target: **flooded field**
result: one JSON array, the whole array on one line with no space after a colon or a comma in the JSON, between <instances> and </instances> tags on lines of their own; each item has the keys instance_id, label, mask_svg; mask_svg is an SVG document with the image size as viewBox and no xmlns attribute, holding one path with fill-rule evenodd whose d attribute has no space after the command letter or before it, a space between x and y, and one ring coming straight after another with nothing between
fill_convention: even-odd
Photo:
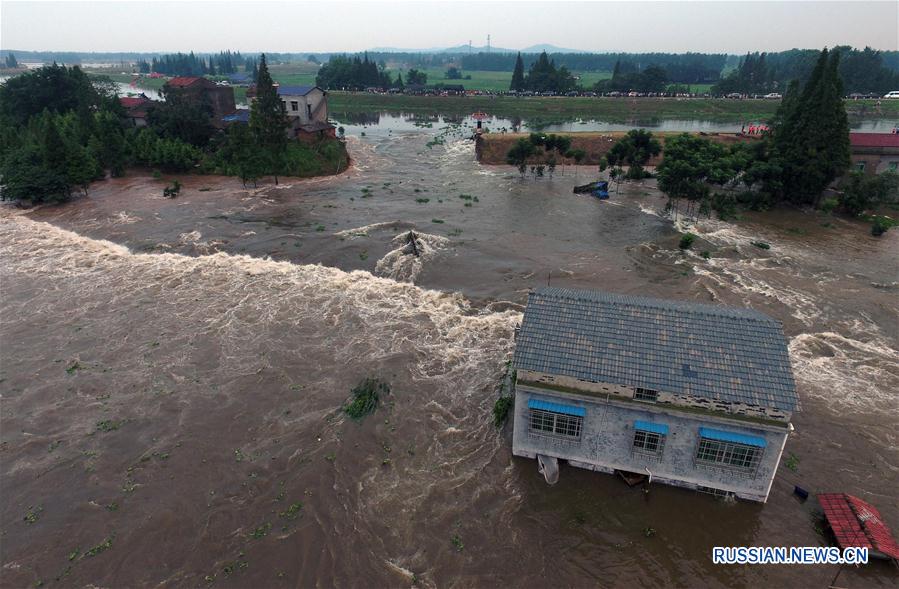
<instances>
[{"instance_id":1,"label":"flooded field","mask_svg":"<svg viewBox=\"0 0 899 589\"><path fill-rule=\"evenodd\" d=\"M657 132L730 133L740 132L745 125L763 123L765 118L740 121L721 121L682 119L634 119L624 122L613 122L577 117L564 117L556 122L552 116L548 119L506 118L488 115L483 120L483 126L493 132L541 132L554 133L627 131L635 128L639 128ZM460 115L455 116L438 114L428 115L420 114L403 114L373 111L369 112L332 112L331 116L340 124L352 126L376 126L382 129L387 128L397 131L408 131L422 128L452 124L474 125L472 117ZM856 119L851 121L851 130L859 132L890 132L898 123L889 119Z\"/></svg>"},{"instance_id":2,"label":"flooded field","mask_svg":"<svg viewBox=\"0 0 899 589\"><path fill-rule=\"evenodd\" d=\"M0 475L3 481L1 585L253 587L306 586L534 586L827 587L838 573L837 566L713 566L711 547L741 545L798 546L823 544L814 500L798 502L792 487L852 493L876 505L893 528L899 530L899 435L898 230L873 239L866 224L797 211L746 214L740 222L699 221L693 252L677 250L678 232L660 213L665 200L650 181L625 186L606 203L572 193L594 170L560 170L553 179L523 180L511 168L475 164L470 120L447 126L442 119L399 126L344 120L355 165L341 176L243 188L235 178L188 176L179 199L162 198L163 180L137 172L95 185L88 199L25 213L8 207L0 215L2 317ZM490 409L528 289L547 284L753 307L784 321L803 407L785 451L797 456L796 471L781 467L767 504L729 503L682 489L654 486L648 495L609 476L563 467L559 484L547 487L534 462L511 457L511 431L494 428ZM359 423L339 411L354 385L367 376L379 376L392 387L378 411ZM895 587L896 568L878 563L839 572L840 587ZM402 238L414 229L425 250L419 259L401 254Z\"/></svg>"}]
</instances>

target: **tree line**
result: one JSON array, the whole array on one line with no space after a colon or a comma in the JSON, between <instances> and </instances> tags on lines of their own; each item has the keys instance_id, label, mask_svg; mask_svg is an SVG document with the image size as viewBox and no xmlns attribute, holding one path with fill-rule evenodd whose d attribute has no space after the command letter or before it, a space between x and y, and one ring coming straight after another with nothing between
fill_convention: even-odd
<instances>
[{"instance_id":1,"label":"tree line","mask_svg":"<svg viewBox=\"0 0 899 589\"><path fill-rule=\"evenodd\" d=\"M663 68L667 71L672 81L685 84L710 83L718 80L728 55L691 53L681 54L654 53L634 54L621 53L591 54L553 53L548 56L551 61L572 71L599 72L613 71L616 64L637 71L652 65ZM519 54L480 53L461 56L461 66L467 70L512 71L516 68ZM525 54L526 67L541 59L542 54Z\"/></svg>"},{"instance_id":2,"label":"tree line","mask_svg":"<svg viewBox=\"0 0 899 589\"><path fill-rule=\"evenodd\" d=\"M735 92L750 94L759 94L783 91L792 79L804 83L812 76L819 53L814 50L793 50L777 53L749 53L741 59L738 66L715 86L713 92L720 94ZM868 93L883 94L899 87L899 70L888 66L884 56L890 52L880 52L867 47L862 50L841 46L833 48L832 53L840 54L839 74L846 93Z\"/></svg>"},{"instance_id":3,"label":"tree line","mask_svg":"<svg viewBox=\"0 0 899 589\"><path fill-rule=\"evenodd\" d=\"M244 60L239 51L233 53L229 50L220 52L216 55L199 56L191 52L187 54L182 53L168 54L158 57L153 57L151 61L141 60L137 63L140 72L145 73L154 72L167 75L178 76L226 75L238 72L238 67Z\"/></svg>"}]
</instances>

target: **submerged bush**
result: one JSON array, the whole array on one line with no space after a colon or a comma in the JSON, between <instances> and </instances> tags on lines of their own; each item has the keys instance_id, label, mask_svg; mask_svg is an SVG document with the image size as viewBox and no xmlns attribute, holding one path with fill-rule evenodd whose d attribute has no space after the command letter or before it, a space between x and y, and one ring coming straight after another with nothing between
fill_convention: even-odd
<instances>
[{"instance_id":1,"label":"submerged bush","mask_svg":"<svg viewBox=\"0 0 899 589\"><path fill-rule=\"evenodd\" d=\"M872 218L871 234L878 237L884 234L892 227L896 226L899 222L886 215L874 215Z\"/></svg>"},{"instance_id":2,"label":"submerged bush","mask_svg":"<svg viewBox=\"0 0 899 589\"><path fill-rule=\"evenodd\" d=\"M368 377L360 382L352 391L352 400L347 403L343 409L352 419L358 420L375 411L379 403L381 394L389 394L390 389L388 384L376 378Z\"/></svg>"}]
</instances>

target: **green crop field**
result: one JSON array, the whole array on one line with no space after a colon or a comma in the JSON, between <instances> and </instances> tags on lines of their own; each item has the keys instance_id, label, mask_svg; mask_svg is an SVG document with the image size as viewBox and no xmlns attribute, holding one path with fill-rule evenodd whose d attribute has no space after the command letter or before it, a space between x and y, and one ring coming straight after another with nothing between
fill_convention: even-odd
<instances>
[{"instance_id":1,"label":"green crop field","mask_svg":"<svg viewBox=\"0 0 899 589\"><path fill-rule=\"evenodd\" d=\"M461 84L468 90L495 91L507 91L511 82L512 72L471 70L462 72L463 79L458 80L445 79L446 67L440 68L421 68L428 76L428 84ZM580 78L578 83L587 88L592 87L597 81L610 78L612 72L585 72L574 74ZM398 70L388 70L394 78ZM407 70L401 70L403 74L405 79ZM467 76L471 76L471 79L464 79Z\"/></svg>"}]
</instances>

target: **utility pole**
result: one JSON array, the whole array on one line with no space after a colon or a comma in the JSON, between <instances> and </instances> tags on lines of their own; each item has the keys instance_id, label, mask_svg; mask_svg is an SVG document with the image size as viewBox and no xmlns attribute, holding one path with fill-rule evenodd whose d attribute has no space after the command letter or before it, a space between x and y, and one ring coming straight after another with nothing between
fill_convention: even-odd
<instances>
[{"instance_id":1,"label":"utility pole","mask_svg":"<svg viewBox=\"0 0 899 589\"><path fill-rule=\"evenodd\" d=\"M491 49L490 45L491 41L491 38L489 33L488 32L487 39L487 53L490 53Z\"/></svg>"}]
</instances>

